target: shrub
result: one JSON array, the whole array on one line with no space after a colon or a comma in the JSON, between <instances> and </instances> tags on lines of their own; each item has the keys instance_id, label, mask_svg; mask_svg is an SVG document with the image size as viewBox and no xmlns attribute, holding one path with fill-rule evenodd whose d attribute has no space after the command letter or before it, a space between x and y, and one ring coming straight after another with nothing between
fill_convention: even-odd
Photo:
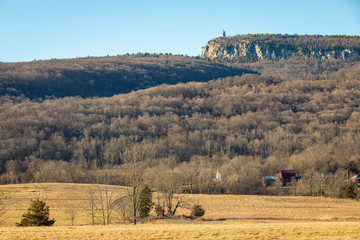
<instances>
[{"instance_id":1,"label":"shrub","mask_svg":"<svg viewBox=\"0 0 360 240\"><path fill-rule=\"evenodd\" d=\"M205 211L201 205L197 204L195 204L192 209L191 215L195 217L200 217L204 216L205 212Z\"/></svg>"},{"instance_id":2,"label":"shrub","mask_svg":"<svg viewBox=\"0 0 360 240\"><path fill-rule=\"evenodd\" d=\"M42 201L38 199L37 201L32 200L29 208L27 212L22 215L22 218L20 223L16 223L17 226L25 227L28 226L51 226L55 223L55 219L49 220L49 207Z\"/></svg>"},{"instance_id":3,"label":"shrub","mask_svg":"<svg viewBox=\"0 0 360 240\"><path fill-rule=\"evenodd\" d=\"M346 198L352 198L352 199L356 198L356 194L355 189L353 185L349 185L347 186L346 186L343 192L343 197Z\"/></svg>"}]
</instances>

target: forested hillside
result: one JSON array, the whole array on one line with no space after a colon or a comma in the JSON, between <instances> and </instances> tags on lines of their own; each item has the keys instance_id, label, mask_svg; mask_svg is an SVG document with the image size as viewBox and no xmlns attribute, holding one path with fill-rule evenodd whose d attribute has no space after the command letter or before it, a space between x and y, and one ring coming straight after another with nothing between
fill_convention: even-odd
<instances>
[{"instance_id":1,"label":"forested hillside","mask_svg":"<svg viewBox=\"0 0 360 240\"><path fill-rule=\"evenodd\" d=\"M143 89L163 84L176 84L180 82L188 82L193 81L204 82L221 77L240 75L245 72L243 70L227 66L206 62L199 59L188 57L158 54L146 54L141 54L112 57L93 57L72 59L36 61L19 63L0 63L0 96L8 95L17 96L23 95L28 98L34 99L38 98L76 96L87 97L95 97L111 96L121 93L127 93L134 90Z\"/></svg>"},{"instance_id":2,"label":"forested hillside","mask_svg":"<svg viewBox=\"0 0 360 240\"><path fill-rule=\"evenodd\" d=\"M149 171L173 174L185 182L197 183L203 191L210 191L209 185L216 171L220 170L227 184L225 191L231 193L260 193L262 176L275 174L281 168L296 169L300 175L318 177L327 175L332 186L340 186L348 174L360 171L360 64L353 62L345 69L335 72L327 71L317 74L296 74L292 71L284 77L269 74L272 68L262 69L263 75L251 74L222 78L205 83L189 83L170 86L165 85L107 98L91 98L71 97L34 101L21 97L2 96L0 108L0 143L1 183L58 181L62 182L100 182L106 174L111 183L126 184L123 167L125 152L139 152ZM335 196L338 192L326 188L326 194ZM309 194L319 193L317 189ZM301 194L308 194L303 189Z\"/></svg>"}]
</instances>

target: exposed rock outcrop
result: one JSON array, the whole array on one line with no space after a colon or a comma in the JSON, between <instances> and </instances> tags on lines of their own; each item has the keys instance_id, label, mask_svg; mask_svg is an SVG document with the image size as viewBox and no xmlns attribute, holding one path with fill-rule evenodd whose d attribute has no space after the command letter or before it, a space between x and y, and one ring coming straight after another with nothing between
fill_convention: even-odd
<instances>
[{"instance_id":1,"label":"exposed rock outcrop","mask_svg":"<svg viewBox=\"0 0 360 240\"><path fill-rule=\"evenodd\" d=\"M352 57L360 56L360 37L339 36L299 35L274 35L266 34L262 35L258 34L256 35L246 35L231 37L216 38L208 42L206 46L202 47L202 58L227 60L236 61L255 61L263 59L268 59L275 60L296 55L303 56L314 57L322 59L345 59Z\"/></svg>"}]
</instances>

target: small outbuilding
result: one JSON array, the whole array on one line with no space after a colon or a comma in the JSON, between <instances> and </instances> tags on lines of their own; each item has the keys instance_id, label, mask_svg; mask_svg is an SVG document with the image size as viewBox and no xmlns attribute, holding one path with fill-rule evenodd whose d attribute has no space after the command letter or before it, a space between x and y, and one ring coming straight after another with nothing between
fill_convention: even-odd
<instances>
[{"instance_id":1,"label":"small outbuilding","mask_svg":"<svg viewBox=\"0 0 360 240\"><path fill-rule=\"evenodd\" d=\"M213 178L213 181L216 182L222 182L223 180L223 179L219 171L217 170L215 178Z\"/></svg>"},{"instance_id":2,"label":"small outbuilding","mask_svg":"<svg viewBox=\"0 0 360 240\"><path fill-rule=\"evenodd\" d=\"M276 178L275 178L272 176L264 176L262 180L262 183L264 187L274 186L273 185L275 184Z\"/></svg>"},{"instance_id":3,"label":"small outbuilding","mask_svg":"<svg viewBox=\"0 0 360 240\"><path fill-rule=\"evenodd\" d=\"M352 177L351 178L351 182L359 184L360 182L360 174L357 174Z\"/></svg>"}]
</instances>

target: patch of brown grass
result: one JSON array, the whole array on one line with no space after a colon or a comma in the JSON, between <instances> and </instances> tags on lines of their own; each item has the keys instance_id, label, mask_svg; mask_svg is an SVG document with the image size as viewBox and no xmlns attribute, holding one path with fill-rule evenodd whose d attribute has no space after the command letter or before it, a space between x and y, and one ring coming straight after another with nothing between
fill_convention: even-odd
<instances>
[{"instance_id":1,"label":"patch of brown grass","mask_svg":"<svg viewBox=\"0 0 360 240\"><path fill-rule=\"evenodd\" d=\"M109 188L109 194L113 194L113 199L127 194L127 190L125 187L88 184L56 183L40 183L38 184L22 184L0 185L0 196L5 207L5 213L0 217L0 221L6 226L15 226L15 223L20 221L22 214L28 209L31 199L39 199L44 201L50 207L50 217L56 219L55 225L64 226L71 225L71 218L69 212L70 209L75 210L75 225L84 225L91 224L91 218L89 206L89 189L93 188L97 195L98 193L98 188L104 189ZM112 221L117 222L121 222L115 212L113 213Z\"/></svg>"},{"instance_id":2,"label":"patch of brown grass","mask_svg":"<svg viewBox=\"0 0 360 240\"><path fill-rule=\"evenodd\" d=\"M209 223L203 224L159 224L123 225L99 226L80 226L74 227L24 228L6 227L0 228L0 238L3 239L358 239L358 222L318 222L312 223L298 222L294 223L284 222L262 222L250 223L232 222L228 223L213 224Z\"/></svg>"},{"instance_id":3,"label":"patch of brown grass","mask_svg":"<svg viewBox=\"0 0 360 240\"><path fill-rule=\"evenodd\" d=\"M360 221L360 216L354 213L360 211L360 203L354 200L318 197L290 196L269 196L247 195L183 195L186 199L192 202L202 204L206 211L205 218L216 219L223 218L227 219L250 220L263 220L318 221L328 220L351 221Z\"/></svg>"}]
</instances>

